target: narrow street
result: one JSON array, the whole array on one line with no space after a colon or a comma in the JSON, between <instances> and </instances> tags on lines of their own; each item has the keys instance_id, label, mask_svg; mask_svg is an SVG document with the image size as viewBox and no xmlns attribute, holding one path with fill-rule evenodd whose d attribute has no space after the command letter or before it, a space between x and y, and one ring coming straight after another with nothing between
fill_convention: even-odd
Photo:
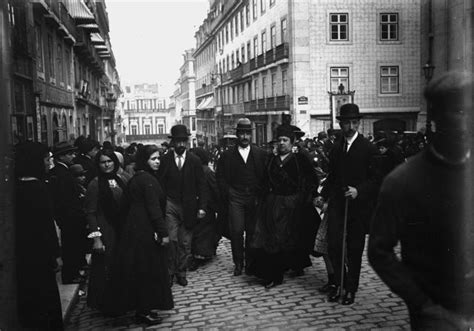
<instances>
[{"instance_id":1,"label":"narrow street","mask_svg":"<svg viewBox=\"0 0 474 331\"><path fill-rule=\"evenodd\" d=\"M188 274L189 285L185 288L175 284L173 288L175 307L172 311L163 312L164 320L162 324L147 329L219 329L251 329L293 330L297 329L318 330L367 330L372 329L409 330L409 322L406 308L402 301L392 293L380 280L368 264L365 252L362 266L360 287L354 305L348 306L326 302L326 296L318 293L317 288L323 285L326 281L324 265L322 258L313 258L313 267L307 268L304 276L292 279L286 276L283 284L270 290L266 290L252 277L245 276L237 277L232 276L232 264L229 241L224 239L220 243L216 258L206 266ZM119 318L104 318L99 312L89 309L86 305L86 297L82 296L72 309L69 321L66 325L67 330L141 330L143 326L134 324L133 313Z\"/></svg>"}]
</instances>

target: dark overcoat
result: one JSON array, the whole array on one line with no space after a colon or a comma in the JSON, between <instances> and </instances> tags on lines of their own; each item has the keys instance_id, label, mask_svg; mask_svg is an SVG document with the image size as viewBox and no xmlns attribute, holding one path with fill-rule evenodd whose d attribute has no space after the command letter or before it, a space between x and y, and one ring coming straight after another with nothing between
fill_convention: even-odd
<instances>
[{"instance_id":1,"label":"dark overcoat","mask_svg":"<svg viewBox=\"0 0 474 331\"><path fill-rule=\"evenodd\" d=\"M196 224L197 220L196 214L199 209L207 210L208 195L208 191L205 184L205 177L200 159L196 156L189 152L186 152L186 158L182 168L183 182L183 199L182 203L185 208L183 208L184 218L184 223L185 227L190 229ZM161 156L161 163L158 172L158 179L166 195L166 191L170 188L166 185L181 185L181 183L175 183L169 184L166 179L167 175L172 167L177 167L175 162L174 153L168 153Z\"/></svg>"},{"instance_id":2,"label":"dark overcoat","mask_svg":"<svg viewBox=\"0 0 474 331\"><path fill-rule=\"evenodd\" d=\"M324 185L322 193L323 197L332 201L330 205L344 208L344 187L351 186L356 188L358 192L357 198L349 202L349 215L358 219L369 220L371 212L368 207L372 205L377 191L379 176L375 164L375 157L378 153L376 147L360 134L359 134L346 154L343 150L344 139L337 140L329 156L329 173Z\"/></svg>"},{"instance_id":3,"label":"dark overcoat","mask_svg":"<svg viewBox=\"0 0 474 331\"><path fill-rule=\"evenodd\" d=\"M59 248L48 191L44 182L37 180L18 181L16 188L15 220L16 224L16 258L17 274L16 278L18 291L17 296L18 316L22 327L43 330L62 330L63 328L60 297L56 280L55 267L55 260L59 255Z\"/></svg>"},{"instance_id":4,"label":"dark overcoat","mask_svg":"<svg viewBox=\"0 0 474 331\"><path fill-rule=\"evenodd\" d=\"M144 311L154 309L173 309L173 299L169 280L166 247L162 246L154 240L154 232L160 238L167 237L168 233L164 217L164 210L166 198L157 179L151 174L145 171L138 171L128 183L129 210L126 221L121 230L117 244L117 254L111 281L110 291L107 295L108 309L113 313L122 313L132 310Z\"/></svg>"}]
</instances>

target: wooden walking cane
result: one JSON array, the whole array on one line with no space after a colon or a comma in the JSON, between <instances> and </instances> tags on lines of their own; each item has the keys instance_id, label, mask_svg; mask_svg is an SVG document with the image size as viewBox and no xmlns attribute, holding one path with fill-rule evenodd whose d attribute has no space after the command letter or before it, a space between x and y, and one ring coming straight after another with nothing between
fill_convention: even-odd
<instances>
[{"instance_id":1,"label":"wooden walking cane","mask_svg":"<svg viewBox=\"0 0 474 331\"><path fill-rule=\"evenodd\" d=\"M342 241L341 272L341 277L339 293L340 299L342 300L343 291L344 287L344 276L345 268L346 248L347 226L348 209L349 199L347 196L345 200L344 218L344 222L343 233Z\"/></svg>"}]
</instances>

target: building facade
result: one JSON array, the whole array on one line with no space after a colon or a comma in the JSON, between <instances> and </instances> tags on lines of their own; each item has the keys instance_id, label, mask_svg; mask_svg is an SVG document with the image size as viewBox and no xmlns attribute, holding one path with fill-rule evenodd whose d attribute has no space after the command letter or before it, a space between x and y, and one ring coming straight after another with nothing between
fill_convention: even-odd
<instances>
[{"instance_id":1,"label":"building facade","mask_svg":"<svg viewBox=\"0 0 474 331\"><path fill-rule=\"evenodd\" d=\"M196 34L197 49L208 43L215 43L215 66L211 73L216 73L219 78L214 90L215 108L218 128L218 132L230 133L236 119L242 116L250 117L255 126L254 143L261 144L271 139L275 128L281 121L281 113L292 115L292 122L306 132L306 137L313 137L320 131L338 127L335 117L341 104L348 102L356 102L364 115L360 130L366 135L381 130L414 130L417 125L417 116L420 111L420 80L423 74L420 65L420 0L405 2L389 0L373 1L339 0L334 1L246 0L222 1L211 1L208 16ZM196 71L200 73L202 64L198 63ZM222 116L225 120L223 124L218 121Z\"/></svg>"},{"instance_id":2,"label":"building facade","mask_svg":"<svg viewBox=\"0 0 474 331\"><path fill-rule=\"evenodd\" d=\"M119 99L118 104L119 112L122 118L121 123L122 131L125 135L121 142L129 144L133 142L145 144L154 144L158 145L168 140L169 131L171 127L175 123L175 119L168 106L165 98L160 97L158 84L147 84L137 84L129 86L125 86L123 95Z\"/></svg>"},{"instance_id":3,"label":"building facade","mask_svg":"<svg viewBox=\"0 0 474 331\"><path fill-rule=\"evenodd\" d=\"M13 143L25 140L40 141L50 145L66 140L73 140L81 135L88 136L101 141L113 139L114 102L120 90L120 83L109 39L109 25L104 1L68 0L32 1L8 0L8 16L11 29L12 51L14 62L13 76L11 126Z\"/></svg>"},{"instance_id":4,"label":"building facade","mask_svg":"<svg viewBox=\"0 0 474 331\"><path fill-rule=\"evenodd\" d=\"M469 0L422 0L421 21L422 36L421 43L422 47L420 67L427 68L425 78L422 82L422 89L433 77L437 77L448 71L454 70L461 71L465 71L472 74L474 71L474 45L473 41L474 27L474 15L473 2ZM425 126L427 104L423 103L422 118L420 122L420 126Z\"/></svg>"},{"instance_id":5,"label":"building facade","mask_svg":"<svg viewBox=\"0 0 474 331\"><path fill-rule=\"evenodd\" d=\"M194 49L187 49L183 55L183 64L180 69L180 76L177 83L179 86L175 91L175 97L174 95L176 111L180 113L181 121L188 129L190 134L190 143L191 147L197 146L197 140L196 135L197 131L196 118L196 79L195 66Z\"/></svg>"},{"instance_id":6,"label":"building facade","mask_svg":"<svg viewBox=\"0 0 474 331\"><path fill-rule=\"evenodd\" d=\"M211 20L206 18L195 35L196 41L196 48L193 55L195 59L196 84L195 88L196 108L196 138L203 141L206 146L212 144L216 145L218 142L217 134L216 117L217 112L214 91L218 76L218 72L215 71L216 65L216 44L214 38L205 38L205 36L209 36L212 30Z\"/></svg>"}]
</instances>

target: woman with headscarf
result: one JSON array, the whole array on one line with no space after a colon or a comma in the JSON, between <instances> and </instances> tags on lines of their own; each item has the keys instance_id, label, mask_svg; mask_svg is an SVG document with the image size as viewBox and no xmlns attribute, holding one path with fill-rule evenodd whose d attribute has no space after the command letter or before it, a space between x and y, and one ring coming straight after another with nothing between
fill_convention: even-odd
<instances>
[{"instance_id":1,"label":"woman with headscarf","mask_svg":"<svg viewBox=\"0 0 474 331\"><path fill-rule=\"evenodd\" d=\"M117 254L117 264L114 273L116 289L113 295L115 305L114 310L119 313L135 310L137 321L151 325L159 324L162 320L155 310L168 310L174 307L168 270L166 247L169 243L168 232L164 216L166 197L156 177L156 172L160 166L158 146L152 145L147 145L137 151L136 158L135 174L128 184L129 211L122 230Z\"/></svg>"},{"instance_id":2,"label":"woman with headscarf","mask_svg":"<svg viewBox=\"0 0 474 331\"><path fill-rule=\"evenodd\" d=\"M126 185L129 179L128 175L124 174L118 174L120 165L117 157L113 151L109 149L105 149L98 152L95 157L95 163L98 170L98 176L93 179L89 184L86 193L84 205L89 228L89 233L88 238L92 238L93 242L91 260L91 265L88 289L87 303L89 307L104 311L105 307L104 296L110 283L111 269L114 260L117 237L121 224L124 218L122 215L126 212L127 201L126 196Z\"/></svg>"},{"instance_id":3,"label":"woman with headscarf","mask_svg":"<svg viewBox=\"0 0 474 331\"><path fill-rule=\"evenodd\" d=\"M283 124L277 128L278 155L272 155L267 163L266 176L267 194L257 216L257 223L254 238L254 245L260 252L257 262L257 276L263 279L265 288L271 288L282 283L284 271L290 269L297 271L301 270L305 267L306 259L309 260L309 252L312 251L313 237L310 248L306 253L303 248L308 240L307 224L312 221L305 218L305 211L311 200L311 193L317 190L318 179L309 159L305 154L292 152L296 134L292 126Z\"/></svg>"},{"instance_id":4,"label":"woman with headscarf","mask_svg":"<svg viewBox=\"0 0 474 331\"><path fill-rule=\"evenodd\" d=\"M63 330L61 303L56 278L56 261L59 255L59 246L53 218L52 204L45 180L50 164L50 156L47 146L34 142L26 142L15 146L15 175L16 179L15 204L16 246L18 315L21 326L26 329L43 330Z\"/></svg>"}]
</instances>

